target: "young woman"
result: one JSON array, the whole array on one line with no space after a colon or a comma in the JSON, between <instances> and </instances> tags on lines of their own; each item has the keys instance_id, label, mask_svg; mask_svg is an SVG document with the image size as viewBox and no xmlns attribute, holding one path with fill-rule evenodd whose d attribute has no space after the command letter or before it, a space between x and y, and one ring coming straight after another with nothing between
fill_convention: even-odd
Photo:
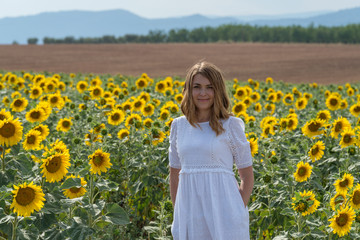
<instances>
[{"instance_id":1,"label":"young woman","mask_svg":"<svg viewBox=\"0 0 360 240\"><path fill-rule=\"evenodd\" d=\"M184 97L180 107L184 116L174 119L171 126L169 154L170 176L170 193L174 208L174 217L171 229L174 240L242 240L249 239L249 215L247 206L253 187L254 179L253 175L251 149L244 132L244 122L239 118L233 117L230 112L230 102L226 92L224 79L219 69L211 63L205 62L199 62L188 71L183 92ZM241 182L240 187L234 175L233 168L234 161L237 167Z\"/></svg>"}]
</instances>

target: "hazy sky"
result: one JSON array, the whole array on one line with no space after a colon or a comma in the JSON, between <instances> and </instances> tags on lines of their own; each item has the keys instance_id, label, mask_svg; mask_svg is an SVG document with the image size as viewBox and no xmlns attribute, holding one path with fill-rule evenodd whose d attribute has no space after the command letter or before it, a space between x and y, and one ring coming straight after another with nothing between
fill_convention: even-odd
<instances>
[{"instance_id":1,"label":"hazy sky","mask_svg":"<svg viewBox=\"0 0 360 240\"><path fill-rule=\"evenodd\" d=\"M360 0L100 0L62 0L58 1L46 0L0 0L1 11L0 12L0 18L9 17L32 15L44 12L49 12L69 10L89 10L94 11L116 9L123 9L128 10L140 16L148 18L160 18L184 16L194 14L221 16L236 16L259 15L276 15L294 13L326 11L334 11L356 7L360 7Z\"/></svg>"}]
</instances>

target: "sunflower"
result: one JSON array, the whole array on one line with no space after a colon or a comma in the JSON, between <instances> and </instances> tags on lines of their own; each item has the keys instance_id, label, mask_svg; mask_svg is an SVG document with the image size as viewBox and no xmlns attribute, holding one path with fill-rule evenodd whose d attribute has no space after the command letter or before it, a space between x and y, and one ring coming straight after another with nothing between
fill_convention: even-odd
<instances>
[{"instance_id":1,"label":"sunflower","mask_svg":"<svg viewBox=\"0 0 360 240\"><path fill-rule=\"evenodd\" d=\"M293 131L297 128L298 122L298 118L296 117L287 117L287 121L286 130L289 131Z\"/></svg>"},{"instance_id":2,"label":"sunflower","mask_svg":"<svg viewBox=\"0 0 360 240\"><path fill-rule=\"evenodd\" d=\"M333 111L337 110L340 106L341 98L336 94L332 94L328 96L326 100L326 105L329 109Z\"/></svg>"},{"instance_id":3,"label":"sunflower","mask_svg":"<svg viewBox=\"0 0 360 240\"><path fill-rule=\"evenodd\" d=\"M28 104L28 100L25 98L16 98L18 99L14 99L10 106L12 110L12 111L16 112L20 112L24 110L26 108Z\"/></svg>"},{"instance_id":4,"label":"sunflower","mask_svg":"<svg viewBox=\"0 0 360 240\"><path fill-rule=\"evenodd\" d=\"M41 136L41 134L39 131L31 129L25 136L25 138L23 142L23 148L26 150L39 150L40 148L40 144L43 139Z\"/></svg>"},{"instance_id":5,"label":"sunflower","mask_svg":"<svg viewBox=\"0 0 360 240\"><path fill-rule=\"evenodd\" d=\"M159 119L164 121L167 120L170 115L170 112L167 110L165 109L161 111L159 117Z\"/></svg>"},{"instance_id":6,"label":"sunflower","mask_svg":"<svg viewBox=\"0 0 360 240\"><path fill-rule=\"evenodd\" d=\"M44 87L44 91L45 93L54 92L56 88L56 85L58 85L53 82L46 82Z\"/></svg>"},{"instance_id":7,"label":"sunflower","mask_svg":"<svg viewBox=\"0 0 360 240\"><path fill-rule=\"evenodd\" d=\"M79 93L83 93L87 88L88 87L88 83L85 81L79 81L76 86L76 88Z\"/></svg>"},{"instance_id":8,"label":"sunflower","mask_svg":"<svg viewBox=\"0 0 360 240\"><path fill-rule=\"evenodd\" d=\"M108 168L110 168L112 165L110 161L110 153L103 152L102 149L97 149L93 154L88 157L89 158L89 162L91 166L90 172L93 174L97 174L101 175L101 172L107 172Z\"/></svg>"},{"instance_id":9,"label":"sunflower","mask_svg":"<svg viewBox=\"0 0 360 240\"><path fill-rule=\"evenodd\" d=\"M350 128L348 128L342 132L341 135L342 136L341 139L340 144L341 148L344 148L353 145L357 142L357 137L356 139L355 131Z\"/></svg>"},{"instance_id":10,"label":"sunflower","mask_svg":"<svg viewBox=\"0 0 360 240\"><path fill-rule=\"evenodd\" d=\"M42 122L46 120L47 118L47 116L43 108L37 107L33 109L32 109L27 112L25 116L27 121L30 122L34 123L35 122Z\"/></svg>"},{"instance_id":11,"label":"sunflower","mask_svg":"<svg viewBox=\"0 0 360 240\"><path fill-rule=\"evenodd\" d=\"M308 100L304 97L300 97L300 99L299 97L295 103L295 105L298 110L302 110L302 109L306 108L307 104L308 104Z\"/></svg>"},{"instance_id":12,"label":"sunflower","mask_svg":"<svg viewBox=\"0 0 360 240\"><path fill-rule=\"evenodd\" d=\"M251 137L249 141L251 152L252 157L254 157L254 155L258 153L258 144L257 140L259 139L252 138Z\"/></svg>"},{"instance_id":13,"label":"sunflower","mask_svg":"<svg viewBox=\"0 0 360 240\"><path fill-rule=\"evenodd\" d=\"M330 199L330 205L332 210L335 211L337 206L344 207L346 204L346 194L344 193L336 193L334 197Z\"/></svg>"},{"instance_id":14,"label":"sunflower","mask_svg":"<svg viewBox=\"0 0 360 240\"><path fill-rule=\"evenodd\" d=\"M166 136L165 136L164 132L160 131L160 129L154 128L151 131L150 137L151 136L152 138L152 144L155 146L159 143L163 142Z\"/></svg>"},{"instance_id":15,"label":"sunflower","mask_svg":"<svg viewBox=\"0 0 360 240\"><path fill-rule=\"evenodd\" d=\"M103 124L99 124L94 127L93 132L96 134L100 134L102 129L106 129L106 128L105 124L101 123Z\"/></svg>"},{"instance_id":16,"label":"sunflower","mask_svg":"<svg viewBox=\"0 0 360 240\"><path fill-rule=\"evenodd\" d=\"M176 94L174 98L175 98L175 100L178 104L182 104L181 103L183 99L183 95L180 93L178 94Z\"/></svg>"},{"instance_id":17,"label":"sunflower","mask_svg":"<svg viewBox=\"0 0 360 240\"><path fill-rule=\"evenodd\" d=\"M282 101L286 106L291 106L293 104L294 98L293 94L289 93L285 95Z\"/></svg>"},{"instance_id":18,"label":"sunflower","mask_svg":"<svg viewBox=\"0 0 360 240\"><path fill-rule=\"evenodd\" d=\"M164 81L160 81L156 84L155 88L155 92L156 91L160 93L164 93L166 89L166 83Z\"/></svg>"},{"instance_id":19,"label":"sunflower","mask_svg":"<svg viewBox=\"0 0 360 240\"><path fill-rule=\"evenodd\" d=\"M41 135L41 137L43 140L46 139L46 138L49 134L49 129L47 125L39 124L39 125L33 128L33 130L39 131Z\"/></svg>"},{"instance_id":20,"label":"sunflower","mask_svg":"<svg viewBox=\"0 0 360 240\"><path fill-rule=\"evenodd\" d=\"M316 119L325 120L323 121L327 122L331 119L331 115L329 111L327 110L321 110L323 111L319 111L317 114L317 115Z\"/></svg>"},{"instance_id":21,"label":"sunflower","mask_svg":"<svg viewBox=\"0 0 360 240\"><path fill-rule=\"evenodd\" d=\"M155 108L155 106L153 104L149 103L147 104L146 104L142 110L142 114L145 116L149 116L153 115Z\"/></svg>"},{"instance_id":22,"label":"sunflower","mask_svg":"<svg viewBox=\"0 0 360 240\"><path fill-rule=\"evenodd\" d=\"M325 146L323 142L321 141L317 141L311 148L308 153L308 155L312 161L313 162L314 162L321 159L323 157L324 153Z\"/></svg>"},{"instance_id":23,"label":"sunflower","mask_svg":"<svg viewBox=\"0 0 360 240\"><path fill-rule=\"evenodd\" d=\"M350 107L350 112L353 116L358 117L360 113L360 103L357 103L353 105Z\"/></svg>"},{"instance_id":24,"label":"sunflower","mask_svg":"<svg viewBox=\"0 0 360 240\"><path fill-rule=\"evenodd\" d=\"M42 94L43 92L42 88L38 86L35 86L31 88L30 93L30 97L31 99L35 99L39 98Z\"/></svg>"},{"instance_id":25,"label":"sunflower","mask_svg":"<svg viewBox=\"0 0 360 240\"><path fill-rule=\"evenodd\" d=\"M324 133L324 130L320 130L320 128L322 128L324 124L324 120L321 120L317 119L315 120L311 120L311 121L306 123L302 129L303 134L308 137L311 138L315 136L320 135Z\"/></svg>"},{"instance_id":26,"label":"sunflower","mask_svg":"<svg viewBox=\"0 0 360 240\"><path fill-rule=\"evenodd\" d=\"M69 131L72 125L72 122L70 118L62 118L64 119L60 119L57 125L56 129L57 131L61 131L65 132Z\"/></svg>"},{"instance_id":27,"label":"sunflower","mask_svg":"<svg viewBox=\"0 0 360 240\"><path fill-rule=\"evenodd\" d=\"M274 103L277 101L277 94L274 92L270 93L269 93L267 97L267 101L270 101Z\"/></svg>"},{"instance_id":28,"label":"sunflower","mask_svg":"<svg viewBox=\"0 0 360 240\"><path fill-rule=\"evenodd\" d=\"M101 86L102 82L99 78L98 76L90 81L90 85L94 87L95 86Z\"/></svg>"},{"instance_id":29,"label":"sunflower","mask_svg":"<svg viewBox=\"0 0 360 240\"><path fill-rule=\"evenodd\" d=\"M118 125L122 122L123 122L125 118L125 114L122 110L118 110L116 109L112 111L111 111L108 117L108 123L112 125Z\"/></svg>"},{"instance_id":30,"label":"sunflower","mask_svg":"<svg viewBox=\"0 0 360 240\"><path fill-rule=\"evenodd\" d=\"M137 88L140 89L145 88L147 86L147 82L145 78L139 78L135 83Z\"/></svg>"},{"instance_id":31,"label":"sunflower","mask_svg":"<svg viewBox=\"0 0 360 240\"><path fill-rule=\"evenodd\" d=\"M232 108L232 112L236 115L240 113L241 112L246 112L247 107L246 106L243 102L237 102Z\"/></svg>"},{"instance_id":32,"label":"sunflower","mask_svg":"<svg viewBox=\"0 0 360 240\"><path fill-rule=\"evenodd\" d=\"M295 173L293 174L297 182L302 182L307 181L309 177L310 177L312 172L312 167L307 163L305 163L302 161L297 164L297 169Z\"/></svg>"},{"instance_id":33,"label":"sunflower","mask_svg":"<svg viewBox=\"0 0 360 240\"><path fill-rule=\"evenodd\" d=\"M176 114L179 110L179 109L178 105L174 104L170 107L169 111L173 114Z\"/></svg>"},{"instance_id":34,"label":"sunflower","mask_svg":"<svg viewBox=\"0 0 360 240\"><path fill-rule=\"evenodd\" d=\"M89 88L91 99L100 99L103 95L104 91L103 88L102 88L99 86L93 86Z\"/></svg>"},{"instance_id":35,"label":"sunflower","mask_svg":"<svg viewBox=\"0 0 360 240\"><path fill-rule=\"evenodd\" d=\"M70 162L69 155L67 154L59 153L55 153L42 160L43 164L39 167L43 169L42 170L41 172L46 179L47 182L57 182L63 179L66 174L67 174L69 166L71 165Z\"/></svg>"},{"instance_id":36,"label":"sunflower","mask_svg":"<svg viewBox=\"0 0 360 240\"><path fill-rule=\"evenodd\" d=\"M268 115L273 115L275 111L276 106L274 105L276 104L266 104L264 108L264 109L267 111Z\"/></svg>"},{"instance_id":37,"label":"sunflower","mask_svg":"<svg viewBox=\"0 0 360 240\"><path fill-rule=\"evenodd\" d=\"M119 139L123 139L128 136L129 136L129 131L126 129L121 129L118 133L117 135Z\"/></svg>"},{"instance_id":38,"label":"sunflower","mask_svg":"<svg viewBox=\"0 0 360 240\"><path fill-rule=\"evenodd\" d=\"M331 222L329 226L333 229L333 233L339 234L337 235L341 237L348 234L351 228L351 226L355 218L355 214L354 210L350 207L349 206L345 207L341 207L334 217L328 220Z\"/></svg>"},{"instance_id":39,"label":"sunflower","mask_svg":"<svg viewBox=\"0 0 360 240\"><path fill-rule=\"evenodd\" d=\"M0 114L0 119L1 121L7 119L11 118L12 117L11 113L6 111L6 109L1 109Z\"/></svg>"},{"instance_id":40,"label":"sunflower","mask_svg":"<svg viewBox=\"0 0 360 240\"><path fill-rule=\"evenodd\" d=\"M37 107L42 108L45 112L46 116L49 117L52 111L52 107L51 107L50 103L43 101L41 101L37 106Z\"/></svg>"},{"instance_id":41,"label":"sunflower","mask_svg":"<svg viewBox=\"0 0 360 240\"><path fill-rule=\"evenodd\" d=\"M22 138L23 130L21 123L18 119L18 118L14 120L12 116L11 118L0 121L0 145L12 146L17 144Z\"/></svg>"},{"instance_id":42,"label":"sunflower","mask_svg":"<svg viewBox=\"0 0 360 240\"><path fill-rule=\"evenodd\" d=\"M360 209L360 184L357 184L352 193L350 197L350 204L352 208L356 209Z\"/></svg>"},{"instance_id":43,"label":"sunflower","mask_svg":"<svg viewBox=\"0 0 360 240\"><path fill-rule=\"evenodd\" d=\"M70 199L77 198L82 196L86 193L86 189L82 186L84 186L88 183L83 178L79 176L74 176L72 173L71 175L66 177L66 179L73 178L79 178L81 181L81 187L73 187L69 189L65 189L63 190L63 194Z\"/></svg>"},{"instance_id":44,"label":"sunflower","mask_svg":"<svg viewBox=\"0 0 360 240\"><path fill-rule=\"evenodd\" d=\"M138 112L142 111L142 110L144 107L146 103L146 101L142 99L135 99L135 100L132 104L131 112L132 111Z\"/></svg>"},{"instance_id":45,"label":"sunflower","mask_svg":"<svg viewBox=\"0 0 360 240\"><path fill-rule=\"evenodd\" d=\"M57 108L60 110L64 107L65 103L63 98L62 97L60 93L56 93L54 94L50 94L48 97L48 102L52 108L56 107Z\"/></svg>"},{"instance_id":46,"label":"sunflower","mask_svg":"<svg viewBox=\"0 0 360 240\"><path fill-rule=\"evenodd\" d=\"M31 215L35 210L39 211L43 208L45 199L44 197L45 195L42 190L40 186L34 185L32 181L31 183L27 184L28 183L19 184L21 185L17 186L14 185L14 189L12 192L14 195L13 201L10 207L18 216L21 216L26 217Z\"/></svg>"},{"instance_id":47,"label":"sunflower","mask_svg":"<svg viewBox=\"0 0 360 240\"><path fill-rule=\"evenodd\" d=\"M269 138L269 134L274 135L275 135L275 130L274 126L270 124L266 124L263 128L263 130L261 136L265 138Z\"/></svg>"},{"instance_id":48,"label":"sunflower","mask_svg":"<svg viewBox=\"0 0 360 240\"><path fill-rule=\"evenodd\" d=\"M305 216L314 213L317 209L320 204L320 203L317 199L316 201L315 194L311 191L305 191L304 189L304 192L296 193L296 196L293 198L291 199L293 200L292 205L293 209L298 212L302 214L302 216Z\"/></svg>"},{"instance_id":49,"label":"sunflower","mask_svg":"<svg viewBox=\"0 0 360 240\"><path fill-rule=\"evenodd\" d=\"M347 118L339 117L338 119L333 122L333 126L331 130L331 137L338 139L338 134L342 132L346 129L351 128L351 125Z\"/></svg>"},{"instance_id":50,"label":"sunflower","mask_svg":"<svg viewBox=\"0 0 360 240\"><path fill-rule=\"evenodd\" d=\"M342 179L337 179L335 183L334 184L335 187L337 192L340 193L347 193L347 190L353 187L354 177L350 174L345 173Z\"/></svg>"},{"instance_id":51,"label":"sunflower","mask_svg":"<svg viewBox=\"0 0 360 240\"><path fill-rule=\"evenodd\" d=\"M136 114L132 114L130 115L126 118L125 125L126 127L130 128L131 125L135 125L137 123L135 122L140 122L140 124L142 120L140 116L141 115Z\"/></svg>"},{"instance_id":52,"label":"sunflower","mask_svg":"<svg viewBox=\"0 0 360 240\"><path fill-rule=\"evenodd\" d=\"M350 87L350 88L347 89L347 92L348 96L353 96L354 94L354 89Z\"/></svg>"},{"instance_id":53,"label":"sunflower","mask_svg":"<svg viewBox=\"0 0 360 240\"><path fill-rule=\"evenodd\" d=\"M235 92L234 97L239 100L240 100L244 99L247 95L247 91L246 91L245 87L238 87Z\"/></svg>"}]
</instances>

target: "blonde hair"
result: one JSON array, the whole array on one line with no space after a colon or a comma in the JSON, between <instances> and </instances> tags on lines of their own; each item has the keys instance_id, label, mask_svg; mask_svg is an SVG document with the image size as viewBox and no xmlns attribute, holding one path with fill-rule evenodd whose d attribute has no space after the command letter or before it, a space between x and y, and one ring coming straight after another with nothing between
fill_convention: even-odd
<instances>
[{"instance_id":1,"label":"blonde hair","mask_svg":"<svg viewBox=\"0 0 360 240\"><path fill-rule=\"evenodd\" d=\"M214 90L214 103L211 109L211 112L209 122L210 127L216 132L216 135L218 135L225 131L220 120L223 119L228 119L232 115L229 110L231 108L231 104L228 96L226 90L225 81L222 72L214 64L204 61L200 61L193 66L188 70L183 91L183 95L184 97L181 103L181 108L182 112L185 116L190 124L195 127L200 126L197 122L197 116L196 107L193 101L192 94L192 90L193 80L196 74L200 74L209 80Z\"/></svg>"}]
</instances>

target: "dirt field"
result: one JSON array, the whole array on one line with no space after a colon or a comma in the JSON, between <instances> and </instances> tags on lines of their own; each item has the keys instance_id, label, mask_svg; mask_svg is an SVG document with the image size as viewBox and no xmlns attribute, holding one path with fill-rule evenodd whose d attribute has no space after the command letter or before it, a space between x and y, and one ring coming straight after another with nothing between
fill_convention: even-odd
<instances>
[{"instance_id":1,"label":"dirt field","mask_svg":"<svg viewBox=\"0 0 360 240\"><path fill-rule=\"evenodd\" d=\"M264 80L268 77L272 77L275 81L280 80L286 82L301 83L315 82L324 84L353 82L360 81L360 45L326 44L281 44L259 43L235 43L229 44L223 43L213 44L127 44L105 45L46 45L40 46L16 45L0 45L0 69L8 71L21 70L26 70L74 73L105 73L138 76L145 72L151 77L184 76L187 69L198 60L203 59L215 63L223 70L227 79L237 78L242 81L251 78L258 80Z\"/></svg>"}]
</instances>

